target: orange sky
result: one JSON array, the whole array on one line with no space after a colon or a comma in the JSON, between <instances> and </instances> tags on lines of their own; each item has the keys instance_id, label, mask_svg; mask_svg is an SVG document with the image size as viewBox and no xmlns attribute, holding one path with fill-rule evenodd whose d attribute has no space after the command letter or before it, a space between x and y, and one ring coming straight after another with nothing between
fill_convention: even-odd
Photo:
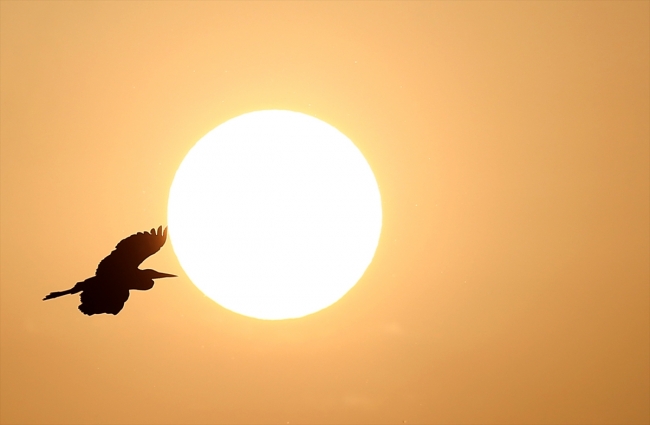
<instances>
[{"instance_id":1,"label":"orange sky","mask_svg":"<svg viewBox=\"0 0 650 425\"><path fill-rule=\"evenodd\" d=\"M650 423L650 395L650 2L244 2L1 2L1 174L0 421L4 424L51 423L446 423ZM243 317L219 307L195 288L183 273L169 244L143 265L182 276L161 282L150 292L134 293L119 316L82 316L76 296L42 303L43 296L91 276L98 262L125 236L165 223L168 194L175 171L192 145L215 126L239 114L262 109L286 109L308 113L335 126L356 143L375 172L383 200L383 233L373 262L357 286L332 307L298 320L270 322Z\"/></svg>"}]
</instances>

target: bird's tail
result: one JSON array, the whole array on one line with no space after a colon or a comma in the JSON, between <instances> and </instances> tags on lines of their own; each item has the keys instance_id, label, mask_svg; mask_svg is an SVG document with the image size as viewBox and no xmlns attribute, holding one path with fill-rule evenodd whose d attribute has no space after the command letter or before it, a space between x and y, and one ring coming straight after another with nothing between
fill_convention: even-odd
<instances>
[{"instance_id":1,"label":"bird's tail","mask_svg":"<svg viewBox=\"0 0 650 425\"><path fill-rule=\"evenodd\" d=\"M47 300L59 297L70 294L74 294L79 292L83 289L81 284L84 282L78 282L73 288L63 291L56 292L52 292L43 298L43 300Z\"/></svg>"}]
</instances>

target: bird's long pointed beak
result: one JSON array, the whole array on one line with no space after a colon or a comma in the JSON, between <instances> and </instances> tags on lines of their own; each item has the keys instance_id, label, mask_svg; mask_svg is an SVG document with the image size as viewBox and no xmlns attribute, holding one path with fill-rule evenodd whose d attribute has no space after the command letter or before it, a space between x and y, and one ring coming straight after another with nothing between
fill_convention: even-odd
<instances>
[{"instance_id":1,"label":"bird's long pointed beak","mask_svg":"<svg viewBox=\"0 0 650 425\"><path fill-rule=\"evenodd\" d=\"M173 277L177 277L177 275L169 274L165 273L157 272L157 275L152 278L156 279L161 278Z\"/></svg>"}]
</instances>

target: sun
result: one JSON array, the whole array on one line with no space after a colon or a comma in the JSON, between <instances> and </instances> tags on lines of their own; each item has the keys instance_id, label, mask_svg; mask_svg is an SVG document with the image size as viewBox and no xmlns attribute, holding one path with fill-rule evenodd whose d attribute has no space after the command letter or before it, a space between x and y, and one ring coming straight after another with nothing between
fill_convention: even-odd
<instances>
[{"instance_id":1,"label":"sun","mask_svg":"<svg viewBox=\"0 0 650 425\"><path fill-rule=\"evenodd\" d=\"M331 125L305 114L282 110L264 110L241 115L220 125L206 135L190 150L177 171L171 187L168 208L168 221L171 243L182 267L192 281L205 295L229 310L254 318L276 320L302 317L330 306L348 292L359 280L372 260L380 237L382 216L380 192L374 175L367 161L352 141Z\"/></svg>"}]
</instances>

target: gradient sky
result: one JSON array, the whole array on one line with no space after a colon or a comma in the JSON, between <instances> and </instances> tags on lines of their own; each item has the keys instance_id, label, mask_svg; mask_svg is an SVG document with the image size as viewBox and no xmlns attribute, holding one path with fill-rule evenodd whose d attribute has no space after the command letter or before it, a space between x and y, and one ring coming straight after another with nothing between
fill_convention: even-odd
<instances>
[{"instance_id":1,"label":"gradient sky","mask_svg":"<svg viewBox=\"0 0 650 425\"><path fill-rule=\"evenodd\" d=\"M446 423L650 423L650 2L584 2L68 2L0 2L1 175L0 420L3 424L52 423ZM172 178L187 151L207 132L233 116L260 109L285 109L308 113L335 126L357 144L376 174L383 200L384 226L375 259L360 282L334 306L299 320L269 322L238 316L207 299L185 276L169 244L143 265L181 276L160 282L152 291L133 294L120 315L84 317L77 309L78 296L42 302L45 293L68 288L93 274L97 264L124 236L166 223L166 207Z\"/></svg>"}]
</instances>

